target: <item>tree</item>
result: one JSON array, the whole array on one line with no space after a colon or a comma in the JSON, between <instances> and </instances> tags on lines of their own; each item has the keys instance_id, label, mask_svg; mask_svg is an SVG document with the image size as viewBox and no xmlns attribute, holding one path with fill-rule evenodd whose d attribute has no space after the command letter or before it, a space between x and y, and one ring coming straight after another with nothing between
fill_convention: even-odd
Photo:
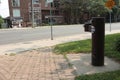
<instances>
[{"instance_id":1,"label":"tree","mask_svg":"<svg viewBox=\"0 0 120 80\"><path fill-rule=\"evenodd\" d=\"M97 0L99 1L93 0L89 1L91 2L90 8L89 11L90 9L90 14L93 16L105 16L105 15L107 12L108 11L106 7L105 6L105 2L102 0Z\"/></svg>"},{"instance_id":2,"label":"tree","mask_svg":"<svg viewBox=\"0 0 120 80\"><path fill-rule=\"evenodd\" d=\"M83 0L60 0L60 7L64 14L65 18L65 20L68 24L73 23L78 23L79 21L80 16L81 16L83 9L80 9L83 7L80 7L84 4L81 4L85 1ZM85 0L88 1L90 0Z\"/></svg>"},{"instance_id":3,"label":"tree","mask_svg":"<svg viewBox=\"0 0 120 80\"><path fill-rule=\"evenodd\" d=\"M71 5L70 1L64 0L60 0L60 8L61 12L63 12L65 20L66 23L69 24L71 23L70 18L71 20Z\"/></svg>"},{"instance_id":4,"label":"tree","mask_svg":"<svg viewBox=\"0 0 120 80\"><path fill-rule=\"evenodd\" d=\"M119 16L120 18L120 10L118 6L114 6L112 10L115 23L116 21L117 23Z\"/></svg>"},{"instance_id":5,"label":"tree","mask_svg":"<svg viewBox=\"0 0 120 80\"><path fill-rule=\"evenodd\" d=\"M112 0L116 3L115 4L111 9L108 9L108 13L112 12L110 13L113 15L111 15L114 21L117 22L120 17L120 11L119 6L120 8L119 4L119 0ZM107 0L104 1L106 2ZM110 17L110 14L109 15Z\"/></svg>"},{"instance_id":6,"label":"tree","mask_svg":"<svg viewBox=\"0 0 120 80\"><path fill-rule=\"evenodd\" d=\"M3 19L0 15L0 29L2 27L2 23L5 21Z\"/></svg>"},{"instance_id":7,"label":"tree","mask_svg":"<svg viewBox=\"0 0 120 80\"><path fill-rule=\"evenodd\" d=\"M66 22L73 23L78 23L78 21L82 21L84 14L88 13L88 14L92 16L90 17L96 16L100 15L98 16L104 16L107 11L107 9L104 4L106 3L102 0L60 0L61 7L62 9L60 10L63 10L64 15L65 13L66 19L64 19L68 21Z\"/></svg>"},{"instance_id":8,"label":"tree","mask_svg":"<svg viewBox=\"0 0 120 80\"><path fill-rule=\"evenodd\" d=\"M119 4L119 0L115 0L115 5L112 9L112 10L114 17L114 21L117 22L119 17L120 17L120 11Z\"/></svg>"}]
</instances>

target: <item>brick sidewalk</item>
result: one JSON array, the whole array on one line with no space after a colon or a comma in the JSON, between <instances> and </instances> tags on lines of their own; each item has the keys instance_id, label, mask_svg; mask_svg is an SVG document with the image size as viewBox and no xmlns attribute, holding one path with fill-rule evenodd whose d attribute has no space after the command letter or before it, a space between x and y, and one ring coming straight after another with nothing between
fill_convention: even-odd
<instances>
[{"instance_id":1,"label":"brick sidewalk","mask_svg":"<svg viewBox=\"0 0 120 80\"><path fill-rule=\"evenodd\" d=\"M52 53L51 54L51 49L49 48L43 48L45 49L41 49L29 51L18 54L13 56L7 55L1 55L0 58L0 80L74 80L75 75L74 74L74 70L68 66L68 63L65 58L61 55L56 55Z\"/></svg>"}]
</instances>

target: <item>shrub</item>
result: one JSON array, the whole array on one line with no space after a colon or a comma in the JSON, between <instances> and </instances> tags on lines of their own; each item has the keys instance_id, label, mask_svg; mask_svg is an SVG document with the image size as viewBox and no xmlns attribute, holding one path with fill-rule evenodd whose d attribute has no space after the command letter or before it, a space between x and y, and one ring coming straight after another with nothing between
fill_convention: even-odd
<instances>
[{"instance_id":1,"label":"shrub","mask_svg":"<svg viewBox=\"0 0 120 80\"><path fill-rule=\"evenodd\" d=\"M0 29L2 25L2 24L4 21L2 17L0 15Z\"/></svg>"}]
</instances>

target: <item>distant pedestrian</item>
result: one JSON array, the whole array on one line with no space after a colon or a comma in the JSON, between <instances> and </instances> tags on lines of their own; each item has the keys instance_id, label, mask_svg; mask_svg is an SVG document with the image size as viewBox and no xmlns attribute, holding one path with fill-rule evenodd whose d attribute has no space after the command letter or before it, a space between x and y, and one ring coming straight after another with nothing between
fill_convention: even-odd
<instances>
[{"instance_id":1,"label":"distant pedestrian","mask_svg":"<svg viewBox=\"0 0 120 80\"><path fill-rule=\"evenodd\" d=\"M8 23L8 28L12 28L12 21L10 19L6 22Z\"/></svg>"}]
</instances>

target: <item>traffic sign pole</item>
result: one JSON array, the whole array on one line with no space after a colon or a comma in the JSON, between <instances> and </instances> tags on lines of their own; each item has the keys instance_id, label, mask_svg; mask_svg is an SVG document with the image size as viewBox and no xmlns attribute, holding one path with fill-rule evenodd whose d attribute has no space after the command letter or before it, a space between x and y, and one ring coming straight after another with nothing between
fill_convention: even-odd
<instances>
[{"instance_id":1,"label":"traffic sign pole","mask_svg":"<svg viewBox=\"0 0 120 80\"><path fill-rule=\"evenodd\" d=\"M50 20L51 32L51 40L53 40L53 32L52 21L52 10L51 9L52 7L50 2Z\"/></svg>"},{"instance_id":2,"label":"traffic sign pole","mask_svg":"<svg viewBox=\"0 0 120 80\"><path fill-rule=\"evenodd\" d=\"M110 16L110 33L111 31L111 12L109 12Z\"/></svg>"},{"instance_id":3,"label":"traffic sign pole","mask_svg":"<svg viewBox=\"0 0 120 80\"><path fill-rule=\"evenodd\" d=\"M105 4L105 6L111 10L112 9L113 6L114 8L115 2L112 0L108 0ZM110 19L109 17L110 23L110 32L111 30L111 11L109 13Z\"/></svg>"},{"instance_id":4,"label":"traffic sign pole","mask_svg":"<svg viewBox=\"0 0 120 80\"><path fill-rule=\"evenodd\" d=\"M50 4L50 22L51 34L51 40L53 40L53 27L52 24L53 26L52 22L53 24L52 19L52 8L51 4L53 3L53 0L46 0L46 3L49 4Z\"/></svg>"}]
</instances>

